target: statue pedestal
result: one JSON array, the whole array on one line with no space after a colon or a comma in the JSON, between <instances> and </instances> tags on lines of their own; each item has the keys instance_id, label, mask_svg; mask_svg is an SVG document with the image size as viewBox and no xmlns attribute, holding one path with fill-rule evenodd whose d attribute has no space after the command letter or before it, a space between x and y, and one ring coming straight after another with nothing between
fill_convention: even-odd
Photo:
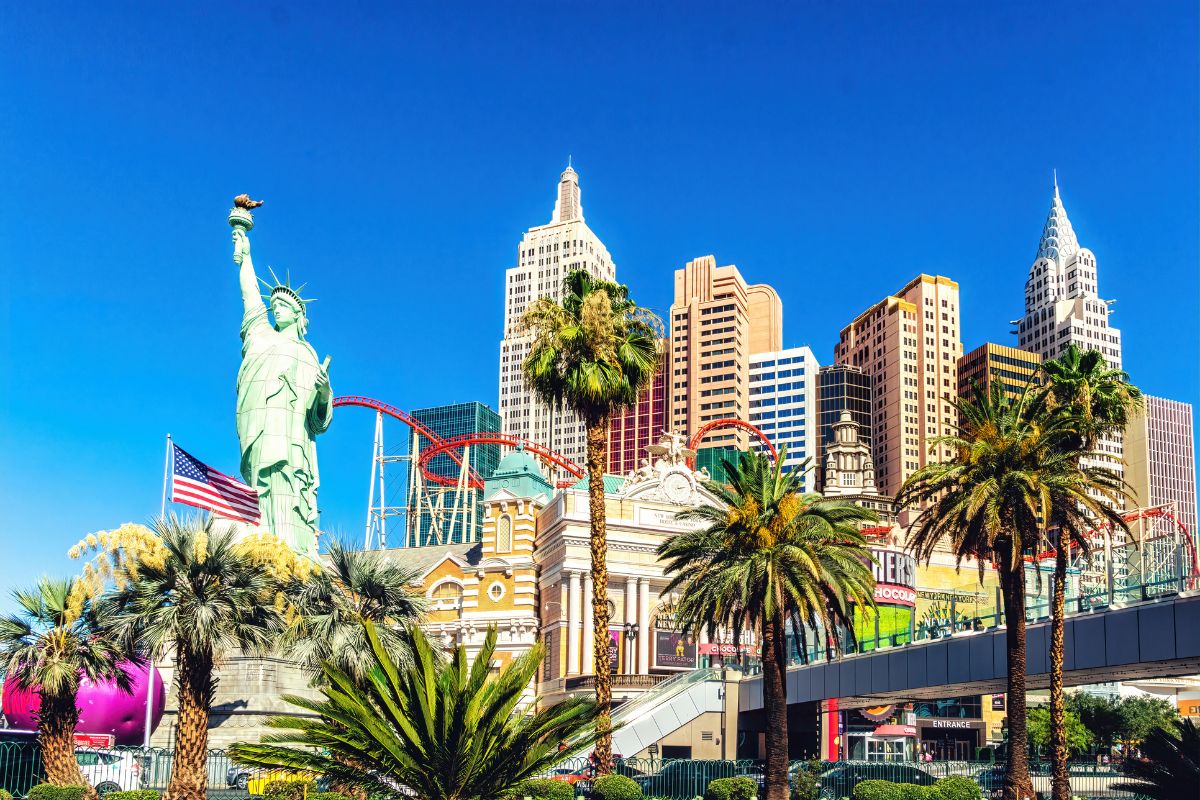
<instances>
[{"instance_id":1,"label":"statue pedestal","mask_svg":"<svg viewBox=\"0 0 1200 800\"><path fill-rule=\"evenodd\" d=\"M263 657L237 656L227 660L216 669L218 683L209 725L209 749L224 749L236 742L258 742L263 734L270 732L265 723L270 717L284 715L308 715L280 699L284 695L296 695L304 697L320 697L320 692L310 686L311 676L290 660L273 656ZM154 747L172 748L177 732L178 699L174 681L174 663L171 659L158 666L170 682L165 711L150 743Z\"/></svg>"}]
</instances>

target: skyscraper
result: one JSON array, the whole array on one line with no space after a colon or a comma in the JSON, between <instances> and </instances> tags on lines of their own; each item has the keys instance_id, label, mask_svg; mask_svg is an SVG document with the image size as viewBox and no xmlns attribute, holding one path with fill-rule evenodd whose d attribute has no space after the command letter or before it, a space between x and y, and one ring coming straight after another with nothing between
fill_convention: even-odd
<instances>
[{"instance_id":1,"label":"skyscraper","mask_svg":"<svg viewBox=\"0 0 1200 800\"><path fill-rule=\"evenodd\" d=\"M1030 383L1037 382L1041 358L1036 354L1024 350L991 343L986 343L959 358L958 367L958 395L963 398L973 398L972 389L977 385L985 394L990 393L993 385L998 385L1010 399L1018 397Z\"/></svg>"},{"instance_id":2,"label":"skyscraper","mask_svg":"<svg viewBox=\"0 0 1200 800\"><path fill-rule=\"evenodd\" d=\"M817 377L819 365L810 347L798 347L774 352L751 354L749 377L749 422L757 427L770 439L777 450L786 446L784 467L792 470L816 455L818 431L817 396ZM802 484L805 492L817 491L815 463L810 463ZM764 451L767 447L756 440L749 443L755 450Z\"/></svg>"},{"instance_id":3,"label":"skyscraper","mask_svg":"<svg viewBox=\"0 0 1200 800\"><path fill-rule=\"evenodd\" d=\"M824 466L826 449L834 442L834 426L841 418L842 412L850 412L851 420L858 425L856 436L869 450L872 444L872 379L861 368L847 364L834 364L819 368L818 377L818 440L816 449L818 481L819 486L825 486Z\"/></svg>"},{"instance_id":4,"label":"skyscraper","mask_svg":"<svg viewBox=\"0 0 1200 800\"><path fill-rule=\"evenodd\" d=\"M1144 409L1131 418L1125 432L1124 452L1127 465L1126 478L1135 495L1138 506L1143 507L1174 503L1177 518L1194 537L1197 530L1197 500L1192 405L1185 403L1146 395Z\"/></svg>"},{"instance_id":5,"label":"skyscraper","mask_svg":"<svg viewBox=\"0 0 1200 800\"><path fill-rule=\"evenodd\" d=\"M706 423L726 418L749 420L750 355L782 350L782 303L774 289L766 285L747 285L734 265L718 267L713 255L696 258L675 272L674 299L671 310L669 391L672 429L692 436ZM749 434L739 429L722 429L704 438L703 446L731 446L745 450Z\"/></svg>"},{"instance_id":6,"label":"skyscraper","mask_svg":"<svg viewBox=\"0 0 1200 800\"><path fill-rule=\"evenodd\" d=\"M523 378L522 365L531 348L532 336L521 328L521 317L535 298L545 296L560 302L563 296L563 278L574 269L583 269L598 279L615 281L615 267L605 246L585 223L578 175L571 166L561 174L551 222L530 228L524 235L518 249L517 265L506 270L504 332L500 347L499 406L504 432L543 444L581 465L585 462L585 439L582 421L573 413L551 408L539 402Z\"/></svg>"},{"instance_id":7,"label":"skyscraper","mask_svg":"<svg viewBox=\"0 0 1200 800\"><path fill-rule=\"evenodd\" d=\"M609 473L624 475L635 469L642 458L648 457L647 447L658 440L667 423L666 392L668 353L666 344L662 342L659 368L650 386L639 392L637 403L614 414L610 420L609 435Z\"/></svg>"},{"instance_id":8,"label":"skyscraper","mask_svg":"<svg viewBox=\"0 0 1200 800\"><path fill-rule=\"evenodd\" d=\"M1122 360L1120 331L1109 325L1110 303L1098 296L1098 276L1095 256L1089 249L1081 247L1061 200L1056 178L1052 203L1025 288L1025 316L1012 322L1017 326L1018 346L1040 356L1042 360L1058 358L1072 343L1085 350L1100 350L1111 369L1121 369ZM1122 474L1122 435L1104 436L1097 444L1097 449L1112 456L1098 464Z\"/></svg>"},{"instance_id":9,"label":"skyscraper","mask_svg":"<svg viewBox=\"0 0 1200 800\"><path fill-rule=\"evenodd\" d=\"M467 488L461 502L455 487L441 487L425 483L421 508L414 508L417 496L415 481L417 476L410 471L407 504L413 512L409 522L409 546L419 546L477 541L482 529L482 507L478 490ZM411 415L437 436L443 439L474 433L496 433L500 431L501 419L495 411L480 402L467 402L414 410ZM472 469L481 478L490 478L500 459L500 446L495 444L471 445L469 459ZM457 480L461 467L445 454L437 454L429 463L429 472ZM429 440L414 430L411 452L415 455L430 445ZM461 513L446 513L446 509L462 508Z\"/></svg>"},{"instance_id":10,"label":"skyscraper","mask_svg":"<svg viewBox=\"0 0 1200 800\"><path fill-rule=\"evenodd\" d=\"M957 363L962 351L959 318L959 284L947 278L921 274L898 292L876 303L842 330L834 352L837 363L857 366L873 379L872 446L878 491L895 496L907 477L925 464L946 459L952 455L947 448L931 454L927 442L935 437L952 433L956 430Z\"/></svg>"}]
</instances>

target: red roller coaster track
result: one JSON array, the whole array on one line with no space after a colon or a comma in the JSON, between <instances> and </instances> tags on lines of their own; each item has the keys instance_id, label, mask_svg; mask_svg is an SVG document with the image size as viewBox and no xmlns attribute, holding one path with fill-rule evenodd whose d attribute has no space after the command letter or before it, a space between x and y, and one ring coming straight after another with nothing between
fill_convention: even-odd
<instances>
[{"instance_id":1,"label":"red roller coaster track","mask_svg":"<svg viewBox=\"0 0 1200 800\"><path fill-rule=\"evenodd\" d=\"M1192 535L1172 511L1163 506L1157 506L1138 509L1122 515L1126 523L1132 523L1140 520L1161 518L1170 521L1183 535L1181 539L1188 558L1191 564L1191 577L1200 576L1200 555L1197 551ZM1056 549L1052 548L1046 551L1025 559L1030 562L1054 558L1056 554ZM1112 527L1107 525L1090 532L1094 536L1098 536L1103 531ZM1161 534L1142 542L1143 547L1147 542L1164 538L1166 534Z\"/></svg>"},{"instance_id":2,"label":"red roller coaster track","mask_svg":"<svg viewBox=\"0 0 1200 800\"><path fill-rule=\"evenodd\" d=\"M459 482L456 478L440 475L431 471L430 464L435 455L444 454L461 467L462 459L455 450L467 445L488 444L498 444L513 447L522 446L533 454L561 468L576 479L568 481L560 481L559 488L572 485L585 474L584 470L562 455L539 444L519 437L496 433L467 434L449 439L443 439L408 413L387 403L363 396L342 396L334 399L333 407L356 406L371 409L388 415L407 425L430 441L431 446L424 450L418 460L418 465L425 480L442 486L455 486ZM472 488L483 489L483 480L472 467L468 476L468 485Z\"/></svg>"},{"instance_id":3,"label":"red roller coaster track","mask_svg":"<svg viewBox=\"0 0 1200 800\"><path fill-rule=\"evenodd\" d=\"M425 481L445 486L454 486L458 484L457 478L440 475L431 471L430 464L437 455L444 454L461 467L463 463L456 450L471 445L496 444L511 447L522 447L537 457L560 468L575 479L558 482L558 488L568 487L586 475L584 469L561 454L535 442L520 437L499 433L475 433L444 439L406 412L392 405L364 396L342 396L334 399L333 407L355 406L371 409L389 416L405 424L429 440L430 444L420 455L417 464ZM716 429L730 427L741 428L752 433L766 445L773 459L777 457L777 452L768 437L754 425L738 419L728 418L710 422L703 426L689 442L689 449L695 449L706 435ZM471 488L483 489L483 480L474 469L469 468L468 484ZM694 466L694 458L689 463Z\"/></svg>"},{"instance_id":4,"label":"red roller coaster track","mask_svg":"<svg viewBox=\"0 0 1200 800\"><path fill-rule=\"evenodd\" d=\"M705 436L714 430L721 428L741 428L754 434L768 449L773 460L777 458L777 453L773 444L765 434L757 427L740 419L728 418L712 421L701 427L689 442L688 448L695 451ZM688 465L694 467L695 459L691 458Z\"/></svg>"}]
</instances>

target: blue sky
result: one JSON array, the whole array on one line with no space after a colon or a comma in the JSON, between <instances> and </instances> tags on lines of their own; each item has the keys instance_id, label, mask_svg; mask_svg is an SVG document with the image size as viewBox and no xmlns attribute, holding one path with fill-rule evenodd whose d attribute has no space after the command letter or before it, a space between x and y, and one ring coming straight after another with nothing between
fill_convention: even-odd
<instances>
[{"instance_id":1,"label":"blue sky","mask_svg":"<svg viewBox=\"0 0 1200 800\"><path fill-rule=\"evenodd\" d=\"M801 3L765 6L685 4L273 4L10 4L0 8L0 365L0 590L73 568L63 552L86 532L148 517L159 509L164 434L220 469L237 471L233 412L240 304L225 215L234 193L265 197L252 238L257 265L288 269L315 297L308 336L321 355L331 354L334 392L375 396L406 409L475 398L495 405L503 278L524 229L549 220L557 177L570 153L581 176L585 213L638 300L663 312L670 303L672 271L700 254L737 264L749 281L773 283L783 298L786 345L809 344L827 364L839 329L861 310L924 270L961 283L964 345L1014 341L1006 322L1021 314L1023 285L1050 202L1053 167L1080 241L1097 254L1102 296L1115 299L1128 371L1147 392L1195 403L1198 393L1198 23L1196 3ZM320 442L324 527L361 535L373 419L366 411L347 409Z\"/></svg>"}]
</instances>

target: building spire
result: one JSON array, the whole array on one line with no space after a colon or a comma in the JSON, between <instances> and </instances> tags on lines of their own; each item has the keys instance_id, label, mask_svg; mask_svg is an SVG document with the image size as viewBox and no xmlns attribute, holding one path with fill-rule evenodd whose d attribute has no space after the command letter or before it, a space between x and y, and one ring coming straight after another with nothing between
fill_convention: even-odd
<instances>
[{"instance_id":1,"label":"building spire","mask_svg":"<svg viewBox=\"0 0 1200 800\"><path fill-rule=\"evenodd\" d=\"M1061 201L1059 193L1059 189L1057 181L1057 172L1055 167L1052 171L1053 173L1053 179L1054 193L1055 201L1061 204Z\"/></svg>"},{"instance_id":2,"label":"building spire","mask_svg":"<svg viewBox=\"0 0 1200 800\"><path fill-rule=\"evenodd\" d=\"M1051 207L1043 231L1035 261L1046 257L1062 264L1079 250L1078 240L1062 203L1055 169L1053 173L1053 184L1054 194Z\"/></svg>"},{"instance_id":3,"label":"building spire","mask_svg":"<svg viewBox=\"0 0 1200 800\"><path fill-rule=\"evenodd\" d=\"M578 175L572 166L572 158L569 154L567 168L560 174L560 181L551 223L555 223L572 221L576 220L583 221L583 216Z\"/></svg>"}]
</instances>

